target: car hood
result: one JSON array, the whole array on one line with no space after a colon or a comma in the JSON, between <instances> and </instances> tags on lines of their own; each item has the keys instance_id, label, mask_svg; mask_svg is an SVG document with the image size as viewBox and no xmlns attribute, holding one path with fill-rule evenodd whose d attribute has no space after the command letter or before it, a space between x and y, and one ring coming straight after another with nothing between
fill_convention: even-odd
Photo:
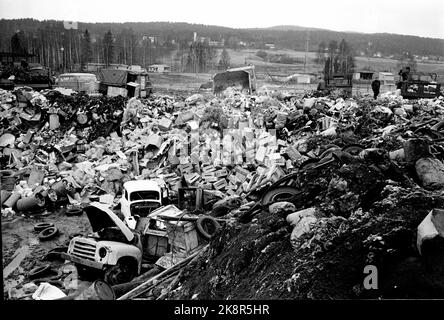
<instances>
[{"instance_id":1,"label":"car hood","mask_svg":"<svg viewBox=\"0 0 444 320\"><path fill-rule=\"evenodd\" d=\"M88 218L93 231L94 232L98 232L104 228L111 227L117 227L123 234L128 241L132 241L134 238L134 234L116 214L106 205L98 202L94 202L87 206L84 210Z\"/></svg>"}]
</instances>

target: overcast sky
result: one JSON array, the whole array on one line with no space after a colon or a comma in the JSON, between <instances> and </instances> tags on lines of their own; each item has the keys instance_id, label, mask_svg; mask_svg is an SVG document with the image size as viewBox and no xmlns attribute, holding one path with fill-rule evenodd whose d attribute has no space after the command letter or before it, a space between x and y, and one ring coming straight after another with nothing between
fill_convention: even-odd
<instances>
[{"instance_id":1,"label":"overcast sky","mask_svg":"<svg viewBox=\"0 0 444 320\"><path fill-rule=\"evenodd\" d=\"M159 21L184 22L241 28L268 27L278 25L294 25L329 29L337 31L352 31L370 33L386 32L444 39L444 0L288 0L222 0L218 1L210 0L75 0L68 1L59 0L0 0L0 18L10 19L17 18L53 19L86 22L142 22Z\"/></svg>"}]
</instances>

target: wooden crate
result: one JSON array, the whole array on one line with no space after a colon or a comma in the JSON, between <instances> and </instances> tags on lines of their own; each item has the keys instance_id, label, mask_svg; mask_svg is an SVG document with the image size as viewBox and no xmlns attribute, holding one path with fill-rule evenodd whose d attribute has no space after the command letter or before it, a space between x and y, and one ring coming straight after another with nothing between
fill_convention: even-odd
<instances>
[{"instance_id":1,"label":"wooden crate","mask_svg":"<svg viewBox=\"0 0 444 320\"><path fill-rule=\"evenodd\" d=\"M164 255L168 250L168 239L167 232L164 231L147 229L144 234L144 250L148 255L160 257Z\"/></svg>"},{"instance_id":2,"label":"wooden crate","mask_svg":"<svg viewBox=\"0 0 444 320\"><path fill-rule=\"evenodd\" d=\"M197 232L194 222L180 221L170 221L166 222L168 238L168 242L173 246L185 253L189 254L194 249L198 247L198 241Z\"/></svg>"}]
</instances>

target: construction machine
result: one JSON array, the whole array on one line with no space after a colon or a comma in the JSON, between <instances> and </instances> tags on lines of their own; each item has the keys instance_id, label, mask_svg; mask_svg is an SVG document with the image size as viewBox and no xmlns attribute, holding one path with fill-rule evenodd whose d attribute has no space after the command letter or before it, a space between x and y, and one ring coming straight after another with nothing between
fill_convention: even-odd
<instances>
[{"instance_id":1,"label":"construction machine","mask_svg":"<svg viewBox=\"0 0 444 320\"><path fill-rule=\"evenodd\" d=\"M331 59L329 57L325 63L323 75L323 86L318 87L318 91L328 94L335 90L341 90L344 96L351 97L352 91L353 65L345 63L339 66L335 66L331 63Z\"/></svg>"},{"instance_id":2,"label":"construction machine","mask_svg":"<svg viewBox=\"0 0 444 320\"><path fill-rule=\"evenodd\" d=\"M20 86L25 86L30 87L35 90L51 89L54 82L54 76L53 78L49 69L37 63L29 63L25 61L21 61L21 64L15 63L4 65L0 68L0 83L2 88L11 90L15 87Z\"/></svg>"},{"instance_id":3,"label":"construction machine","mask_svg":"<svg viewBox=\"0 0 444 320\"><path fill-rule=\"evenodd\" d=\"M441 84L437 82L437 73L425 73L418 72L414 73L410 73L407 80L400 80L397 87L401 89L401 94L404 99L413 99L430 98L434 98L442 95L440 90L441 88Z\"/></svg>"}]
</instances>

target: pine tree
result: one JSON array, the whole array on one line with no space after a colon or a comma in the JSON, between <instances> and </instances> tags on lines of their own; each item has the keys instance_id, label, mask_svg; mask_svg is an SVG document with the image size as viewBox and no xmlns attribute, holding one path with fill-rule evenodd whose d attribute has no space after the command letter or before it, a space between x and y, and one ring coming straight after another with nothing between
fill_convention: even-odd
<instances>
[{"instance_id":1,"label":"pine tree","mask_svg":"<svg viewBox=\"0 0 444 320\"><path fill-rule=\"evenodd\" d=\"M92 54L91 39L90 34L86 28L81 41L81 60L82 68L89 62L90 62L92 58Z\"/></svg>"},{"instance_id":2,"label":"pine tree","mask_svg":"<svg viewBox=\"0 0 444 320\"><path fill-rule=\"evenodd\" d=\"M114 44L113 43L113 36L110 30L106 33L105 34L103 39L103 43L105 62L106 66L109 66L113 61Z\"/></svg>"}]
</instances>

